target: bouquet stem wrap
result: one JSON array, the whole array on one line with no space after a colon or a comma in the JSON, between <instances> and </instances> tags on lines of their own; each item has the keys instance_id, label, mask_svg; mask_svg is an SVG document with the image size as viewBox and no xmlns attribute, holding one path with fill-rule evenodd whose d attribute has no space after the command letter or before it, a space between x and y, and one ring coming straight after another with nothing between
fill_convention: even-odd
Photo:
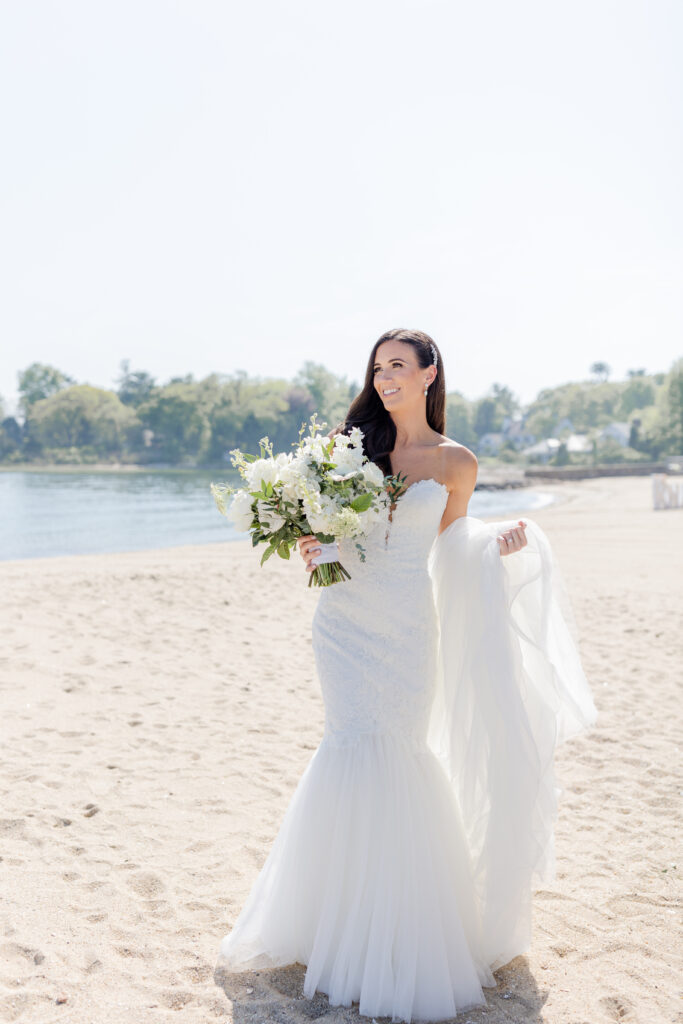
<instances>
[{"instance_id":1,"label":"bouquet stem wrap","mask_svg":"<svg viewBox=\"0 0 683 1024\"><path fill-rule=\"evenodd\" d=\"M313 557L311 561L316 567L310 575L308 586L327 586L351 577L339 560L339 550L337 540L330 543L319 542L321 553Z\"/></svg>"}]
</instances>

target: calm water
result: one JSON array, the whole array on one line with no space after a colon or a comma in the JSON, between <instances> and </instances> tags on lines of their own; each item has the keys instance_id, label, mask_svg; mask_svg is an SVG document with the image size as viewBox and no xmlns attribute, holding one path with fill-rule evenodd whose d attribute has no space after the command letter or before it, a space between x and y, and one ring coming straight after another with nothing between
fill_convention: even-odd
<instances>
[{"instance_id":1,"label":"calm water","mask_svg":"<svg viewBox=\"0 0 683 1024\"><path fill-rule=\"evenodd\" d=\"M244 539L246 535L236 533L216 508L209 490L209 482L224 480L220 471L114 473L81 472L65 473L10 471L0 473L0 560L92 553L126 551ZM552 502L551 496L538 491L520 489L508 491L476 491L470 503L469 514L482 517L497 516L504 518L516 511L530 511Z\"/></svg>"}]
</instances>

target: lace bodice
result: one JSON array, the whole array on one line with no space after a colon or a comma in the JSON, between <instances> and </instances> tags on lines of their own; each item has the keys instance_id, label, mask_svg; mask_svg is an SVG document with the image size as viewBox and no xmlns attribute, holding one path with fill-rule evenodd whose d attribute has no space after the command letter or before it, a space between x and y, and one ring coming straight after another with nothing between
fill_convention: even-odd
<instances>
[{"instance_id":1,"label":"lace bodice","mask_svg":"<svg viewBox=\"0 0 683 1024\"><path fill-rule=\"evenodd\" d=\"M364 538L365 561L360 560L353 540L343 539L339 543L340 559L353 578L321 590L313 624L313 645L326 711L326 736L331 742L348 743L369 732L400 734L413 745L424 745L434 683L438 632L428 560L447 501L447 488L434 479L425 479L412 484L397 501L388 529L381 523Z\"/></svg>"}]
</instances>

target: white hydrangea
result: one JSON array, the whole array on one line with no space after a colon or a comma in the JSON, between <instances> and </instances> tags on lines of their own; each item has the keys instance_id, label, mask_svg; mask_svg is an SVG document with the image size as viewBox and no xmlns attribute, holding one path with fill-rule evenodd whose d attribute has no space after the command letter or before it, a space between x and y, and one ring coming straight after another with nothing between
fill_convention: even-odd
<instances>
[{"instance_id":1,"label":"white hydrangea","mask_svg":"<svg viewBox=\"0 0 683 1024\"><path fill-rule=\"evenodd\" d=\"M252 504L253 499L246 490L238 490L234 495L230 504L227 510L227 517L233 524L236 530L240 532L245 532L249 530L253 519Z\"/></svg>"},{"instance_id":2,"label":"white hydrangea","mask_svg":"<svg viewBox=\"0 0 683 1024\"><path fill-rule=\"evenodd\" d=\"M307 492L319 493L320 487L319 482L311 466L304 459L296 457L292 459L280 469L280 481L282 485L282 494L285 500L295 502L299 500L303 500Z\"/></svg>"}]
</instances>

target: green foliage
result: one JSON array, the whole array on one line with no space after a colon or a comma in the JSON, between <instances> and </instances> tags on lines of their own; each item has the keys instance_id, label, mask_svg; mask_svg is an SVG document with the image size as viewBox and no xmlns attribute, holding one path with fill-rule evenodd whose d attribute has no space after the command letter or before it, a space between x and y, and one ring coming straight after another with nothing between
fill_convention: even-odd
<instances>
[{"instance_id":1,"label":"green foliage","mask_svg":"<svg viewBox=\"0 0 683 1024\"><path fill-rule=\"evenodd\" d=\"M2 410L0 413L3 417L0 423L0 460L9 461L17 461L20 456L22 437L22 431L20 425L14 417L4 417Z\"/></svg>"},{"instance_id":2,"label":"green foliage","mask_svg":"<svg viewBox=\"0 0 683 1024\"><path fill-rule=\"evenodd\" d=\"M645 411L650 415L642 415L639 431L639 449L653 458L659 458L669 455L683 455L683 359L679 359L672 366L657 393L653 409Z\"/></svg>"},{"instance_id":3,"label":"green foliage","mask_svg":"<svg viewBox=\"0 0 683 1024\"><path fill-rule=\"evenodd\" d=\"M604 427L614 421L628 421L635 411L653 404L656 398L658 388L654 376L639 377L623 382L573 382L551 389L543 389L527 408L526 429L539 438L558 435L558 425L565 419L571 420L571 428L567 428L565 433L586 432Z\"/></svg>"},{"instance_id":4,"label":"green foliage","mask_svg":"<svg viewBox=\"0 0 683 1024\"><path fill-rule=\"evenodd\" d=\"M466 446L472 448L477 444L477 436L473 424L474 414L473 407L474 403L470 402L459 392L452 392L447 395L446 402L446 433L453 439Z\"/></svg>"},{"instance_id":5,"label":"green foliage","mask_svg":"<svg viewBox=\"0 0 683 1024\"><path fill-rule=\"evenodd\" d=\"M360 389L356 384L348 382L345 377L337 377L322 365L311 361L306 361L293 382L312 396L314 407L320 417L324 421L332 428L343 420L353 399Z\"/></svg>"},{"instance_id":6,"label":"green foliage","mask_svg":"<svg viewBox=\"0 0 683 1024\"><path fill-rule=\"evenodd\" d=\"M117 381L119 398L124 404L137 407L150 398L155 388L155 379L145 371L130 372L130 361L126 359L120 362L121 372Z\"/></svg>"},{"instance_id":7,"label":"green foliage","mask_svg":"<svg viewBox=\"0 0 683 1024\"><path fill-rule=\"evenodd\" d=\"M342 421L358 387L314 362L306 362L293 380L249 377L243 370L228 376L214 373L197 382L190 374L159 386L146 371L131 371L129 360L123 360L117 393L75 383L59 369L35 362L19 374L20 404L26 420L23 427L12 417L4 417L0 398L0 459L6 462L46 460L79 462L100 459L191 465L225 465L232 449L254 450L266 434L277 451L290 450L301 427L314 413L331 428ZM523 433L539 439L553 436L565 440L572 431L596 437L600 430L615 421L629 424L631 444L625 449L614 442L604 442L593 456L559 450L553 459L573 462L609 456L613 462L631 458L654 459L683 452L683 360L677 361L668 373L646 374L644 370L632 369L624 381L608 381L609 367L595 362L591 368L596 378L542 390L524 411ZM472 402L456 391L446 396L447 431L450 437L477 451L480 436L502 430L504 422L519 413L519 402L509 388L495 382L487 395ZM501 461L519 461L518 442L511 438L504 442L496 457Z\"/></svg>"},{"instance_id":8,"label":"green foliage","mask_svg":"<svg viewBox=\"0 0 683 1024\"><path fill-rule=\"evenodd\" d=\"M122 404L116 393L86 385L73 385L47 398L37 400L31 405L26 427L29 437L42 446L52 448L89 448L97 455L111 455L122 456L133 437L137 423L135 412Z\"/></svg>"},{"instance_id":9,"label":"green foliage","mask_svg":"<svg viewBox=\"0 0 683 1024\"><path fill-rule=\"evenodd\" d=\"M35 362L18 374L18 389L20 396L20 408L24 416L28 416L31 407L38 401L48 398L63 389L75 383L73 379L52 366Z\"/></svg>"},{"instance_id":10,"label":"green foliage","mask_svg":"<svg viewBox=\"0 0 683 1024\"><path fill-rule=\"evenodd\" d=\"M196 460L203 454L210 435L208 420L203 404L200 386L194 383L174 382L154 391L146 401L139 406L137 413L143 427L154 432L154 453L160 460L175 463L181 463L189 459Z\"/></svg>"},{"instance_id":11,"label":"green foliage","mask_svg":"<svg viewBox=\"0 0 683 1024\"><path fill-rule=\"evenodd\" d=\"M590 372L596 376L601 381L606 381L611 373L611 368L606 362L594 362L590 368Z\"/></svg>"},{"instance_id":12,"label":"green foliage","mask_svg":"<svg viewBox=\"0 0 683 1024\"><path fill-rule=\"evenodd\" d=\"M474 430L477 437L481 437L485 434L498 431L502 424L503 414L502 410L498 408L496 401L490 397L486 397L475 403L474 422Z\"/></svg>"},{"instance_id":13,"label":"green foliage","mask_svg":"<svg viewBox=\"0 0 683 1024\"><path fill-rule=\"evenodd\" d=\"M314 398L305 388L284 380L248 378L244 372L213 383L213 400L208 416L211 437L207 455L209 461L214 464L226 461L227 453L236 448L247 450L256 447L260 438L267 434L276 449L287 450L295 439L301 423L309 418L315 407Z\"/></svg>"}]
</instances>

